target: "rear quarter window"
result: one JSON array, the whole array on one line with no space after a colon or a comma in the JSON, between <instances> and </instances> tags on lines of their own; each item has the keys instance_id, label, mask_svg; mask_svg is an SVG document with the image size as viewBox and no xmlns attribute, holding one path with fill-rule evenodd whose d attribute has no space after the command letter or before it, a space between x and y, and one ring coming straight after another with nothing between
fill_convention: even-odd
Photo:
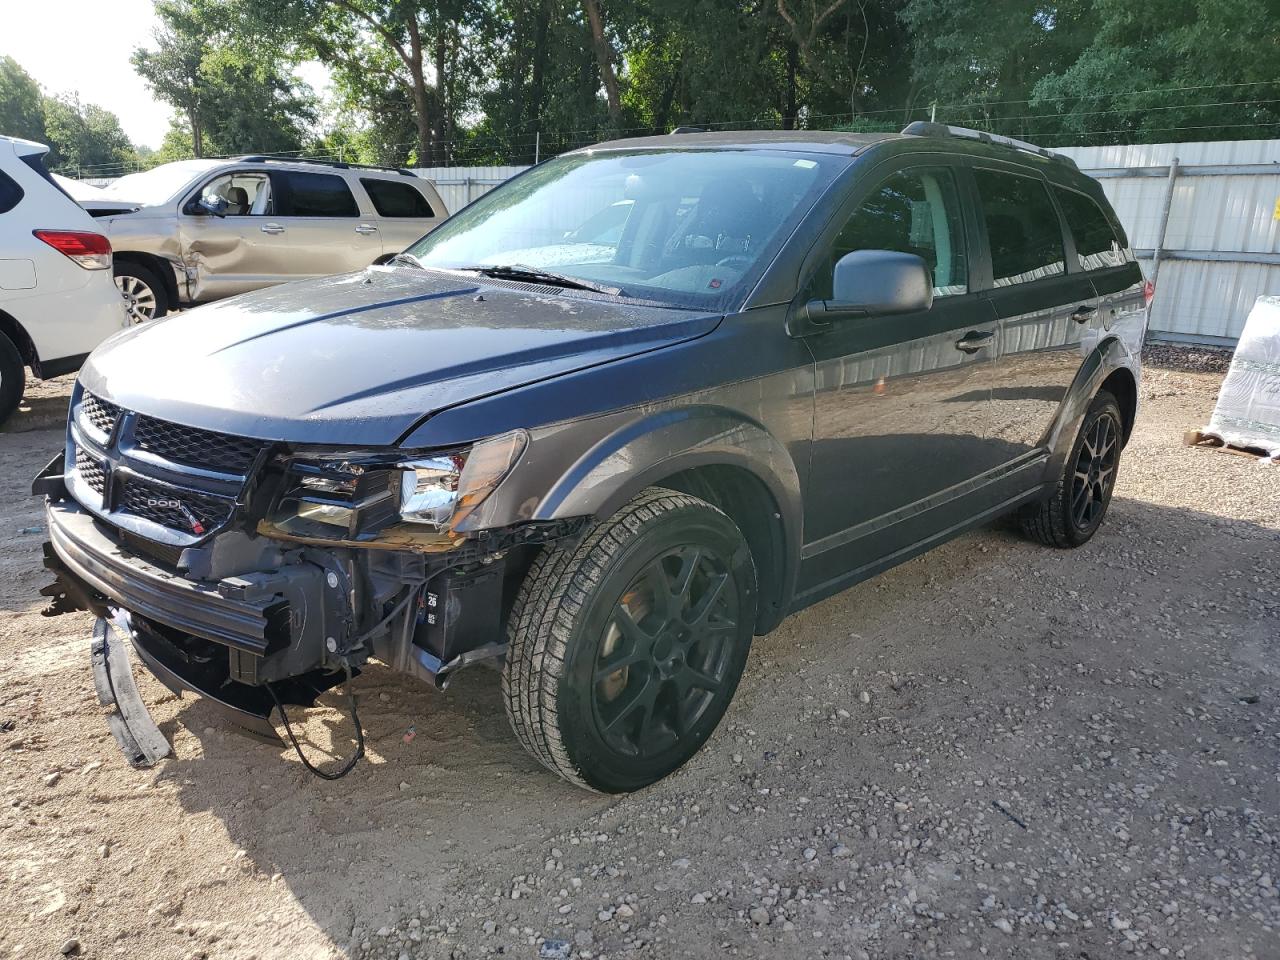
<instances>
[{"instance_id":1,"label":"rear quarter window","mask_svg":"<svg viewBox=\"0 0 1280 960\"><path fill-rule=\"evenodd\" d=\"M426 198L410 183L372 178L362 178L360 182L368 193L378 216L390 218L433 218L435 214Z\"/></svg>"},{"instance_id":2,"label":"rear quarter window","mask_svg":"<svg viewBox=\"0 0 1280 960\"><path fill-rule=\"evenodd\" d=\"M24 196L24 192L17 182L0 170L0 214L10 211L19 203Z\"/></svg>"},{"instance_id":3,"label":"rear quarter window","mask_svg":"<svg viewBox=\"0 0 1280 960\"><path fill-rule=\"evenodd\" d=\"M1084 271L1124 265L1129 259L1127 241L1122 232L1115 227L1097 202L1085 195L1068 189L1054 188L1056 196L1074 240L1078 257Z\"/></svg>"},{"instance_id":4,"label":"rear quarter window","mask_svg":"<svg viewBox=\"0 0 1280 960\"><path fill-rule=\"evenodd\" d=\"M1000 287L1023 283L1065 273L1065 256L1061 223L1045 184L1034 177L976 168L975 172L991 254L994 285Z\"/></svg>"},{"instance_id":5,"label":"rear quarter window","mask_svg":"<svg viewBox=\"0 0 1280 960\"><path fill-rule=\"evenodd\" d=\"M345 180L341 176L289 171L273 172L273 183L279 187L275 215L287 217L358 217L358 209L355 199Z\"/></svg>"}]
</instances>

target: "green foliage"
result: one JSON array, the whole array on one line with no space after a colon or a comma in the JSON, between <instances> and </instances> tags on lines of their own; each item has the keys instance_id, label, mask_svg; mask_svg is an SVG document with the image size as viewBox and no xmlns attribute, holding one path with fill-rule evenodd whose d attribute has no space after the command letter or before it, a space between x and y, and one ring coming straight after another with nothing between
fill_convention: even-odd
<instances>
[{"instance_id":1,"label":"green foliage","mask_svg":"<svg viewBox=\"0 0 1280 960\"><path fill-rule=\"evenodd\" d=\"M257 152L291 152L303 149L316 118L316 95L291 72L291 64L278 34L263 30L248 33L226 5L206 0L158 0L155 9L161 23L154 37L156 49L137 48L132 55L133 64L159 98L173 106L177 112L161 153L167 156L186 148L196 156Z\"/></svg>"},{"instance_id":2,"label":"green foliage","mask_svg":"<svg viewBox=\"0 0 1280 960\"><path fill-rule=\"evenodd\" d=\"M42 94L37 83L12 57L4 56L0 58L0 133L39 142L45 142L46 137Z\"/></svg>"},{"instance_id":3,"label":"green foliage","mask_svg":"<svg viewBox=\"0 0 1280 960\"><path fill-rule=\"evenodd\" d=\"M75 95L44 99L44 118L47 140L51 148L47 162L50 167L85 168L122 165L131 162L135 156L132 145L122 129L116 115L94 104L82 104Z\"/></svg>"},{"instance_id":4,"label":"green foliage","mask_svg":"<svg viewBox=\"0 0 1280 960\"><path fill-rule=\"evenodd\" d=\"M1097 31L1075 61L1041 78L1035 86L1033 107L1043 109L1048 120L1040 126L1050 142L1145 142L1230 139L1278 135L1280 128L1280 4L1274 0L1150 0L1139 8L1122 0L1096 0Z\"/></svg>"}]
</instances>

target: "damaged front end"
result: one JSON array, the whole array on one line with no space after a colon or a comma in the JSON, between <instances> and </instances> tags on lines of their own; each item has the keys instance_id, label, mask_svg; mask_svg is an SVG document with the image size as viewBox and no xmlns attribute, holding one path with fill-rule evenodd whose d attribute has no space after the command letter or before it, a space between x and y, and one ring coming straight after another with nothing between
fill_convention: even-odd
<instances>
[{"instance_id":1,"label":"damaged front end","mask_svg":"<svg viewBox=\"0 0 1280 960\"><path fill-rule=\"evenodd\" d=\"M490 526L482 515L485 500L516 464L524 450L523 434L509 434L464 450L407 454L402 451L318 451L187 427L121 408L78 387L72 401L66 450L35 479L32 492L46 496L49 537L44 558L56 581L42 591L51 601L46 614L89 609L128 637L142 662L174 692L194 691L217 704L238 726L275 740L270 711L290 705L312 706L319 694L356 675L372 657L443 688L457 669L505 654L503 618L516 581L540 544L576 534L579 521Z\"/></svg>"}]
</instances>

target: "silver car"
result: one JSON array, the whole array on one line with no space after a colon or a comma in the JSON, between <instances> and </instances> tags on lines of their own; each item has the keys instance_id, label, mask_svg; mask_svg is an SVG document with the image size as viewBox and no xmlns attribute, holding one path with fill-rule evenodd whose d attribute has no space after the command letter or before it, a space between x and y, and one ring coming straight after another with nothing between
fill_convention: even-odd
<instances>
[{"instance_id":1,"label":"silver car","mask_svg":"<svg viewBox=\"0 0 1280 960\"><path fill-rule=\"evenodd\" d=\"M114 253L114 273L134 323L159 317L178 306L214 300L282 282L361 269L400 252L444 220L448 214L433 184L407 170L339 163L247 157L179 161L120 178L83 204L110 239Z\"/></svg>"}]
</instances>

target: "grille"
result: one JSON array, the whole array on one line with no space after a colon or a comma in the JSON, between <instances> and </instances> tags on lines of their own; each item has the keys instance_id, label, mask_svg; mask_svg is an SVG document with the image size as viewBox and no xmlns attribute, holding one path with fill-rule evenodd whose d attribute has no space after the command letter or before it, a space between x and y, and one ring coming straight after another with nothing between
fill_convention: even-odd
<instances>
[{"instance_id":1,"label":"grille","mask_svg":"<svg viewBox=\"0 0 1280 960\"><path fill-rule=\"evenodd\" d=\"M248 471L263 445L261 441L178 425L146 416L139 416L134 427L134 439L139 448L179 463L218 471L242 474Z\"/></svg>"},{"instance_id":2,"label":"grille","mask_svg":"<svg viewBox=\"0 0 1280 960\"><path fill-rule=\"evenodd\" d=\"M219 497L191 491L177 490L133 476L123 477L117 472L115 476L120 489L117 495L117 509L173 529L199 535L225 522L233 511L235 505L233 501Z\"/></svg>"},{"instance_id":3,"label":"grille","mask_svg":"<svg viewBox=\"0 0 1280 960\"><path fill-rule=\"evenodd\" d=\"M104 492L105 484L105 474L101 462L92 457L77 445L76 449L75 462L76 470L83 481L92 489L100 495Z\"/></svg>"},{"instance_id":4,"label":"grille","mask_svg":"<svg viewBox=\"0 0 1280 960\"><path fill-rule=\"evenodd\" d=\"M81 413L84 419L100 432L106 434L110 433L121 412L121 408L114 404L96 397L92 393L84 392L81 402Z\"/></svg>"}]
</instances>

